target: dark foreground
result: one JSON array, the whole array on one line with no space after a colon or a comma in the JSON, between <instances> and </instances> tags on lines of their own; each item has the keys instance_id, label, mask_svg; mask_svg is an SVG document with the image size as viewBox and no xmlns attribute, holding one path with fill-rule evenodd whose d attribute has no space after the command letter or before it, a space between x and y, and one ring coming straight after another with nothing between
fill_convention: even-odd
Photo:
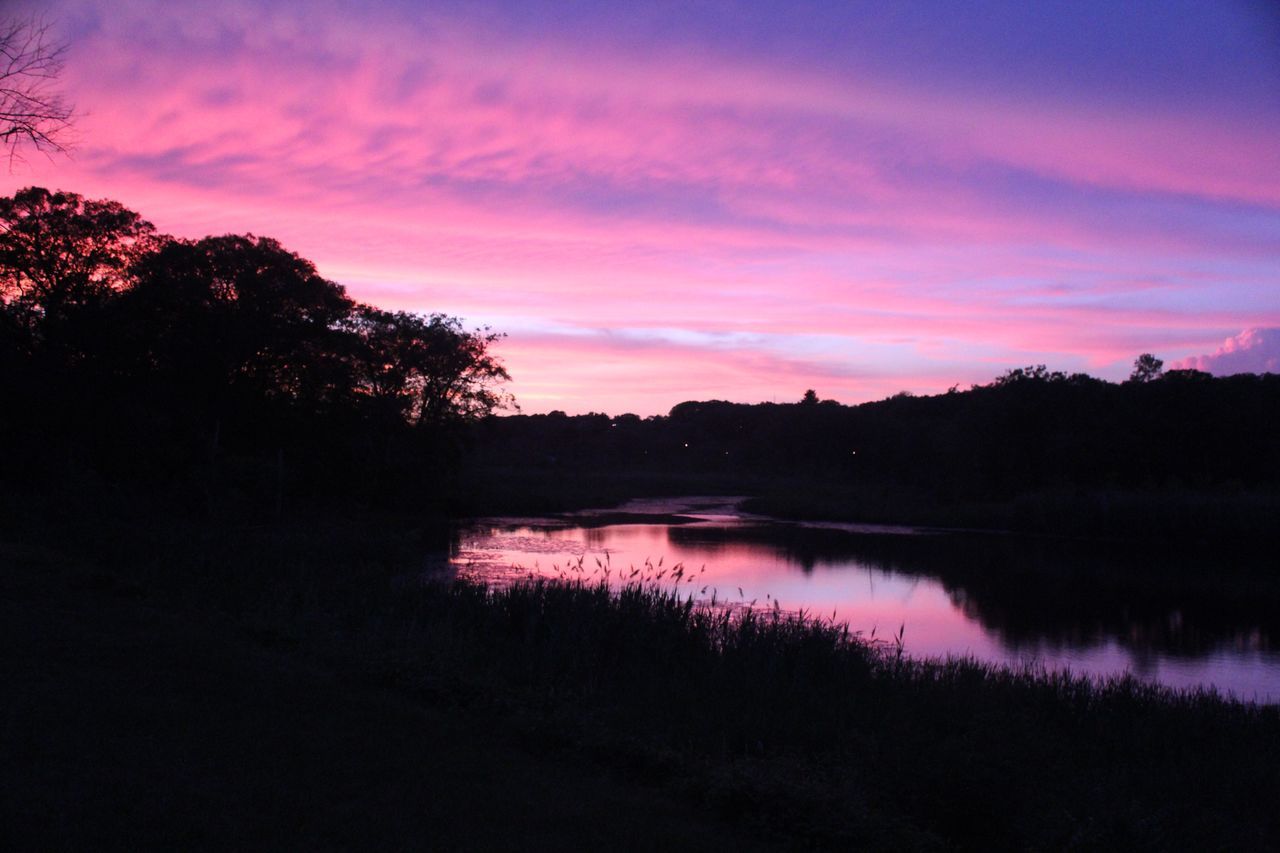
<instances>
[{"instance_id":1,"label":"dark foreground","mask_svg":"<svg viewBox=\"0 0 1280 853\"><path fill-rule=\"evenodd\" d=\"M1 842L7 849L225 847L488 849L741 849L745 846L834 849L1270 849L1280 845L1280 709L1239 705L1208 694L1178 695L1128 682L1105 684L962 664L921 664L899 657L892 642L870 645L839 627L770 613L735 618L638 588L616 597L595 586L555 585L492 591L465 584L414 584L427 534L335 517L268 526L170 522L151 527L59 521L51 508L35 508L45 532L29 526L9 537L3 556L3 729ZM29 543L32 537L59 542L59 554Z\"/></svg>"},{"instance_id":2,"label":"dark foreground","mask_svg":"<svg viewBox=\"0 0 1280 853\"><path fill-rule=\"evenodd\" d=\"M154 606L143 589L51 552L0 544L0 716L4 725L0 753L0 847L7 850L386 849L473 850L588 849L753 849L753 842L654 789L565 750L550 754L489 714L422 702L274 647L230 621L194 618Z\"/></svg>"}]
</instances>

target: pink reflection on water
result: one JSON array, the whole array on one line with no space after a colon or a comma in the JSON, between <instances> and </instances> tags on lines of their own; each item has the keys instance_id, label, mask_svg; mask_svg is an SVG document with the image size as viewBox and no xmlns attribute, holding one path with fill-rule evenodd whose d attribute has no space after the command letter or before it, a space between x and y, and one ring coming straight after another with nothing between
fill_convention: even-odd
<instances>
[{"instance_id":1,"label":"pink reflection on water","mask_svg":"<svg viewBox=\"0 0 1280 853\"><path fill-rule=\"evenodd\" d=\"M957 607L937 580L893 574L850 560L818 564L810 571L801 571L793 559L757 543L701 542L696 544L672 541L669 526L660 524L622 524L596 528L540 529L528 526L507 531L484 529L465 539L455 560L465 575L478 578L511 580L529 576L581 578L591 582L606 577L601 564L608 567L610 585L645 579L699 600L772 609L776 599L782 609L845 622L866 636L889 637L903 625L906 647L916 656L972 655L986 660L998 655L998 645ZM671 581L671 572L680 565L685 569L680 580ZM715 524L681 526L684 531L700 527L715 529ZM579 557L583 558L583 572L575 569Z\"/></svg>"},{"instance_id":2,"label":"pink reflection on water","mask_svg":"<svg viewBox=\"0 0 1280 853\"><path fill-rule=\"evenodd\" d=\"M1128 673L1178 689L1212 685L1246 700L1280 702L1280 658L1257 650L1222 649L1195 659L1125 648L1113 638L1085 634L1078 645L1020 640L1016 644L983 626L961 592L949 592L938 578L888 571L846 556L801 560L774 543L728 541L715 536L740 525L717 520L675 526L663 523L623 523L596 527L492 524L476 526L463 537L453 561L462 576L501 584L530 577L606 580L614 587L641 581L722 605L786 610L845 623L865 637L889 640L902 628L906 653L918 658L970 657L998 665L1042 667L1104 678Z\"/></svg>"}]
</instances>

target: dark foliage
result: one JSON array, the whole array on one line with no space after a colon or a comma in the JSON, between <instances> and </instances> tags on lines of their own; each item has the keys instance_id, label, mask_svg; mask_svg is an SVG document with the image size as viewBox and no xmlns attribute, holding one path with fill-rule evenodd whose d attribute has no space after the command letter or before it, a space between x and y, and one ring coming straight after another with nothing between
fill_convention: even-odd
<instances>
[{"instance_id":1,"label":"dark foliage","mask_svg":"<svg viewBox=\"0 0 1280 853\"><path fill-rule=\"evenodd\" d=\"M563 744L685 792L689 800L740 821L755 821L796 844L897 850L933 846L978 849L1265 849L1276 844L1276 712L1201 694L1174 694L1130 680L1100 684L1061 675L991 669L969 662L914 662L832 625L778 612L744 614L703 608L658 589L533 584L496 591L466 584L417 585L423 552L439 546L440 528L362 523L346 502L388 501L417 509L445 497L468 426L478 425L477 463L530 483L530 471L571 493L582 471L654 489L733 486L749 471L756 487L780 482L791 497L831 495L825 508L895 509L1003 501L1029 516L1076 517L1085 526L1127 517L1107 495L1160 492L1201 519L1228 494L1250 495L1265 525L1280 476L1280 450L1270 432L1280 413L1278 376L1216 378L1146 362L1140 376L1120 385L1028 367L966 392L845 407L807 393L797 405L680 404L662 419L599 415L484 418L507 402L488 330L467 332L455 318L387 312L361 305L276 241L247 235L176 241L118 204L32 188L0 201L0 426L5 478L36 488L4 494L5 536L57 543L101 567L92 591L229 615L261 642L329 662L353 678L444 703L485 709L526 732L533 746ZM987 545L962 554L950 588L977 589L1000 582ZM983 618L1015 637L1029 617L1020 599L983 596ZM1215 598L1187 617L1213 633ZM148 502L133 515L122 509L142 493Z\"/></svg>"},{"instance_id":2,"label":"dark foliage","mask_svg":"<svg viewBox=\"0 0 1280 853\"><path fill-rule=\"evenodd\" d=\"M76 194L28 188L0 201L0 429L7 448L22 448L9 470L36 482L81 468L112 479L169 487L194 506L281 510L285 498L337 496L387 500L441 496L466 423L510 402L498 386L508 375L489 349L499 336L485 330L467 331L456 318L384 312L356 303L305 260L269 238L230 235L191 241L158 236L151 225L116 202L86 200Z\"/></svg>"},{"instance_id":3,"label":"dark foliage","mask_svg":"<svg viewBox=\"0 0 1280 853\"><path fill-rule=\"evenodd\" d=\"M964 660L918 661L901 654L892 638L860 636L832 623L769 609L748 613L701 607L663 588L633 586L619 594L585 583L531 583L496 589L465 583L422 583L422 556L438 534L405 516L328 514L250 525L169 516L151 503L82 513L98 496L76 493L41 506L12 502L0 516L12 539L57 542L94 565L96 594L219 613L263 646L332 667L345 694L385 689L490 725L495 740L511 736L537 754L589 756L593 779L618 774L675 795L692 813L716 815L784 849L1272 850L1278 840L1280 717L1275 706L1241 704L1204 691L1177 693L1128 678L1099 683L1064 673L999 669ZM960 548L955 588L1006 582L985 615L1013 634L1035 617L1011 588L1028 581L1022 568L1002 570L991 543L914 540L919 554L871 538L857 546L870 560L907 572L932 560L927 548ZM1052 583L1052 575L1079 567L1048 542L1036 575L1056 596L1076 585ZM1196 620L1212 631L1212 600ZM618 817L603 811L590 819L612 827ZM371 736L354 730L348 736L362 749ZM188 766L175 759L173 772L186 779Z\"/></svg>"},{"instance_id":4,"label":"dark foliage","mask_svg":"<svg viewBox=\"0 0 1280 853\"><path fill-rule=\"evenodd\" d=\"M398 601L400 631L388 631L381 662L398 682L437 691L467 685L521 708L541 735L579 743L656 780L687 785L690 799L739 821L759 822L796 842L823 849L1266 849L1276 840L1277 824L1270 805L1277 794L1275 708L1235 704L1206 693L1177 694L1127 678L1100 683L1059 673L994 669L967 660L913 661L900 655L893 642L870 644L841 626L772 611L733 613L700 607L660 589L630 587L616 595L602 586L539 582L497 590L433 586Z\"/></svg>"},{"instance_id":5,"label":"dark foliage","mask_svg":"<svg viewBox=\"0 0 1280 853\"><path fill-rule=\"evenodd\" d=\"M852 407L830 401L748 405L716 401L680 403L666 417L544 415L490 418L481 425L476 468L542 469L550 479L607 469L617 478L679 473L697 491L699 481L773 497L759 508L777 512L874 520L938 520L1078 532L1090 529L1123 536L1128 528L1177 528L1196 518L1212 521L1228 511L1247 527L1274 509L1280 480L1280 449L1269 426L1280 422L1280 376L1248 374L1218 378L1194 371L1158 372L1157 360L1140 361L1140 377L1117 385L1081 374L1068 375L1037 366L1012 370L987 385L926 397L903 395Z\"/></svg>"}]
</instances>

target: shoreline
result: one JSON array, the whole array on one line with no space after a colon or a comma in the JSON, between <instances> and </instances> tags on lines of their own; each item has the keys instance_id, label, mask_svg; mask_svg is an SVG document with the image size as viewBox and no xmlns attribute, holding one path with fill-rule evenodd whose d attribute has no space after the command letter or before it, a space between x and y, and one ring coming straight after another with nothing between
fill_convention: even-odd
<instances>
[{"instance_id":1,"label":"shoreline","mask_svg":"<svg viewBox=\"0 0 1280 853\"><path fill-rule=\"evenodd\" d=\"M483 714L535 756L560 756L638 784L778 844L808 847L951 848L1109 846L1136 839L1183 838L1187 844L1258 846L1258 839L1280 839L1280 827L1271 805L1280 795L1280 710L1201 693L1178 695L1129 681L1100 685L1052 674L1039 679L961 661L924 663L845 644L831 627L763 616L744 630L656 597L547 586L502 593L459 584L393 588L392 577L420 565L424 536L376 515L358 519L316 515L250 528L156 516L144 505L82 527L74 515L61 521L20 505L6 519L10 540L57 544L58 552L91 564L91 592L185 619L211 619L296 666L319 665L357 692L377 688L455 718ZM54 608L74 607L80 590L55 583L45 588ZM240 658L211 645L208 654L234 674ZM165 785L167 765L137 771L148 785ZM106 632L115 631L115 605L97 611ZM601 813L595 831L609 833L620 824ZM210 745L220 763L239 748ZM244 726L264 718L250 703ZM154 702L173 702L162 685ZM1204 793L1205 777L1223 781ZM203 663L189 676L201 684Z\"/></svg>"}]
</instances>

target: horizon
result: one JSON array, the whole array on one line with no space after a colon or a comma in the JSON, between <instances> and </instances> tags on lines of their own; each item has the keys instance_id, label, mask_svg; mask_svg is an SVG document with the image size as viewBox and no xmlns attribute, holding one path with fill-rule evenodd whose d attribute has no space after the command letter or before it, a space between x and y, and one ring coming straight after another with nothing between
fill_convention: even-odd
<instances>
[{"instance_id":1,"label":"horizon","mask_svg":"<svg viewBox=\"0 0 1280 853\"><path fill-rule=\"evenodd\" d=\"M508 335L495 349L514 377L509 387L524 412L665 414L682 401L797 402L807 388L846 405L983 383L1029 363L1119 381L1140 353L1219 374L1280 368L1280 12L1260 4L1018 4L825 7L820 4L596 5L441 3L424 12L411 3L320 3L304 17L285 4L251 0L217 5L61 0L16 4L51 21L69 48L60 86L81 112L74 158L29 157L5 176L4 194L31 184L119 201L177 237L250 232L279 239L360 301L395 309L445 313Z\"/></svg>"}]
</instances>

